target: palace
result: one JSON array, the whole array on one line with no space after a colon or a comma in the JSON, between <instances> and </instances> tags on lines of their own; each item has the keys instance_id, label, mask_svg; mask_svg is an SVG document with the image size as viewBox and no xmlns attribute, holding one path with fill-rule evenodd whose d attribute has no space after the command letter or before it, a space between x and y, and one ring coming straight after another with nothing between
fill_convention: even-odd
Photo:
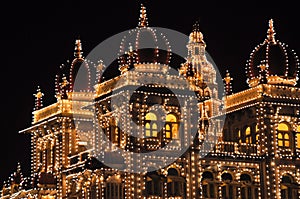
<instances>
[{"instance_id":1,"label":"palace","mask_svg":"<svg viewBox=\"0 0 300 199\"><path fill-rule=\"evenodd\" d=\"M48 106L43 106L43 93L39 87L35 96L35 104L31 126L19 132L31 135L31 167L31 176L23 177L20 165L3 186L0 198L79 199L97 198L114 199L144 198L155 199L211 199L215 198L232 199L236 198L249 199L300 199L300 90L297 86L299 67L299 61L295 52L284 43L276 39L272 18L269 22L266 38L251 53L245 69L249 88L236 93L232 92L232 79L229 72L219 81L217 69L207 56L205 40L199 28L199 24L195 24L186 42L187 55L179 66L171 66L171 59L175 57L166 37L148 25L145 5L141 5L139 25L128 34L133 38L134 44L126 37L120 42L120 52L116 61L108 66L118 69L108 78L103 78L105 63L100 60L94 62L87 59L83 53L80 39L76 40L73 60L60 66L60 71L55 78L55 96L57 101ZM163 51L159 48L141 49L142 36L151 35L153 44L160 39L165 46Z\"/></svg>"}]
</instances>

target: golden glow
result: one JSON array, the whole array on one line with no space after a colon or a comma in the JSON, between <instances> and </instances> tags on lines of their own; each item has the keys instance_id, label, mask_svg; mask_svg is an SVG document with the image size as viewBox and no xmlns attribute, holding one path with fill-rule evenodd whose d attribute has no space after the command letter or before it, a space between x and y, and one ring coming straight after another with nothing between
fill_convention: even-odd
<instances>
[{"instance_id":1,"label":"golden glow","mask_svg":"<svg viewBox=\"0 0 300 199\"><path fill-rule=\"evenodd\" d=\"M281 131L289 131L289 128L287 124L285 123L279 123L278 126L278 130Z\"/></svg>"},{"instance_id":2,"label":"golden glow","mask_svg":"<svg viewBox=\"0 0 300 199\"><path fill-rule=\"evenodd\" d=\"M245 131L246 139L246 143L250 143L249 144L252 142L251 133L251 128L249 127L247 127Z\"/></svg>"},{"instance_id":3,"label":"golden glow","mask_svg":"<svg viewBox=\"0 0 300 199\"><path fill-rule=\"evenodd\" d=\"M282 133L278 133L278 146L282 147L283 145L283 137Z\"/></svg>"},{"instance_id":4,"label":"golden glow","mask_svg":"<svg viewBox=\"0 0 300 199\"><path fill-rule=\"evenodd\" d=\"M284 135L284 141L285 139L284 143L285 141L285 146L288 147L289 147L289 135L287 134Z\"/></svg>"},{"instance_id":5,"label":"golden glow","mask_svg":"<svg viewBox=\"0 0 300 199\"><path fill-rule=\"evenodd\" d=\"M150 123L146 123L145 127L146 129L145 135L148 137L151 136L150 127Z\"/></svg>"},{"instance_id":6,"label":"golden glow","mask_svg":"<svg viewBox=\"0 0 300 199\"><path fill-rule=\"evenodd\" d=\"M173 114L168 114L166 117L166 122L170 124L166 124L166 138L171 138L171 133L172 135L172 139L177 139L179 138L178 131L177 117ZM171 124L171 128L170 126Z\"/></svg>"},{"instance_id":7,"label":"golden glow","mask_svg":"<svg viewBox=\"0 0 300 199\"><path fill-rule=\"evenodd\" d=\"M148 120L155 121L157 120L157 117L154 113L150 112L148 113L147 113L145 117L147 121Z\"/></svg>"}]
</instances>

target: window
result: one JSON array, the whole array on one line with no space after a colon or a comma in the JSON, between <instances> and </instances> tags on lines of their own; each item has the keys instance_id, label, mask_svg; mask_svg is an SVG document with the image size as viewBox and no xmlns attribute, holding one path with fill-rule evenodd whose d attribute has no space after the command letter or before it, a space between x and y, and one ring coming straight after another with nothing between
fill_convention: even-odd
<instances>
[{"instance_id":1,"label":"window","mask_svg":"<svg viewBox=\"0 0 300 199\"><path fill-rule=\"evenodd\" d=\"M279 123L278 126L278 136L277 134L278 146L281 147L285 148L289 148L291 147L290 142L290 134L288 125L284 123Z\"/></svg>"},{"instance_id":2,"label":"window","mask_svg":"<svg viewBox=\"0 0 300 199\"><path fill-rule=\"evenodd\" d=\"M259 129L257 124L255 127L255 143L258 144L259 144Z\"/></svg>"},{"instance_id":3,"label":"window","mask_svg":"<svg viewBox=\"0 0 300 199\"><path fill-rule=\"evenodd\" d=\"M202 184L202 189L203 197L206 198L215 198L216 194L216 191L214 181L213 183L214 179L213 174L209 171L205 171L202 175L202 180L201 178Z\"/></svg>"},{"instance_id":4,"label":"window","mask_svg":"<svg viewBox=\"0 0 300 199\"><path fill-rule=\"evenodd\" d=\"M177 118L174 114L169 114L166 116L165 133L166 138L179 139L179 135L178 126L179 126Z\"/></svg>"},{"instance_id":5,"label":"window","mask_svg":"<svg viewBox=\"0 0 300 199\"><path fill-rule=\"evenodd\" d=\"M252 199L254 194L254 192L253 194L254 189L251 176L247 174L241 174L240 178L241 186L241 198L244 199Z\"/></svg>"},{"instance_id":6,"label":"window","mask_svg":"<svg viewBox=\"0 0 300 199\"><path fill-rule=\"evenodd\" d=\"M251 130L250 126L249 128L248 126L245 130L245 140L247 144L248 142L248 144L252 143Z\"/></svg>"},{"instance_id":7,"label":"window","mask_svg":"<svg viewBox=\"0 0 300 199\"><path fill-rule=\"evenodd\" d=\"M161 196L162 194L163 186L163 182L160 175L155 171L153 171L148 173L147 172L146 179L146 192L147 196Z\"/></svg>"},{"instance_id":8,"label":"window","mask_svg":"<svg viewBox=\"0 0 300 199\"><path fill-rule=\"evenodd\" d=\"M232 184L231 184L233 179L231 174L229 173L223 173L221 176L222 182L223 182L221 186L222 188L221 187L222 193L222 198L227 199L235 198L234 192L234 188Z\"/></svg>"},{"instance_id":9,"label":"window","mask_svg":"<svg viewBox=\"0 0 300 199\"><path fill-rule=\"evenodd\" d=\"M299 198L299 196L297 192L298 186L295 185L293 177L287 174L285 174L281 179L281 199L294 199Z\"/></svg>"},{"instance_id":10,"label":"window","mask_svg":"<svg viewBox=\"0 0 300 199\"><path fill-rule=\"evenodd\" d=\"M109 177L107 180L105 188L105 198L108 199L119 199L123 198L123 186L121 180L119 176L112 176L113 177Z\"/></svg>"},{"instance_id":11,"label":"window","mask_svg":"<svg viewBox=\"0 0 300 199\"><path fill-rule=\"evenodd\" d=\"M157 137L158 131L157 121L157 117L154 113L150 112L146 114L145 119L145 136L148 137Z\"/></svg>"},{"instance_id":12,"label":"window","mask_svg":"<svg viewBox=\"0 0 300 199\"><path fill-rule=\"evenodd\" d=\"M168 168L167 183L167 193L168 197L183 197L184 199L185 193L185 179L179 175L178 171L174 168L170 168L169 170Z\"/></svg>"}]
</instances>

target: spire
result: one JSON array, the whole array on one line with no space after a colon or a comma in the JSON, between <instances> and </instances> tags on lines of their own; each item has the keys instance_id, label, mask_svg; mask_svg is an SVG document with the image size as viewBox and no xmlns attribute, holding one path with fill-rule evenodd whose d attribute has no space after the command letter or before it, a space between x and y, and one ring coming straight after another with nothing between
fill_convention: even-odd
<instances>
[{"instance_id":1,"label":"spire","mask_svg":"<svg viewBox=\"0 0 300 199\"><path fill-rule=\"evenodd\" d=\"M275 32L273 24L273 19L270 19L269 22L269 27L267 33L267 41L272 43L276 43L275 36L276 33Z\"/></svg>"},{"instance_id":2,"label":"spire","mask_svg":"<svg viewBox=\"0 0 300 199\"><path fill-rule=\"evenodd\" d=\"M140 15L138 27L147 27L148 25L148 21L146 11L146 7L142 4L141 3Z\"/></svg>"},{"instance_id":3,"label":"spire","mask_svg":"<svg viewBox=\"0 0 300 199\"><path fill-rule=\"evenodd\" d=\"M74 54L75 58L82 58L82 48L81 41L78 37L78 39L76 39L75 44L75 49Z\"/></svg>"},{"instance_id":4,"label":"spire","mask_svg":"<svg viewBox=\"0 0 300 199\"><path fill-rule=\"evenodd\" d=\"M44 95L41 91L40 87L38 85L37 92L38 93L34 94L35 98L35 106L34 110L38 110L43 107L42 100L43 95Z\"/></svg>"},{"instance_id":5,"label":"spire","mask_svg":"<svg viewBox=\"0 0 300 199\"><path fill-rule=\"evenodd\" d=\"M193 32L200 32L199 25L199 21L197 20L193 26Z\"/></svg>"}]
</instances>

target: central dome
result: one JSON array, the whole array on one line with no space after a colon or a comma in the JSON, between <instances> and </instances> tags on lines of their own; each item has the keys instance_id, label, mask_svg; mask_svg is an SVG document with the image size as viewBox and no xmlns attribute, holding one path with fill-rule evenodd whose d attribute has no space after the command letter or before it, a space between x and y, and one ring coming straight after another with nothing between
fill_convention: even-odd
<instances>
[{"instance_id":1,"label":"central dome","mask_svg":"<svg viewBox=\"0 0 300 199\"><path fill-rule=\"evenodd\" d=\"M170 63L171 55L171 48L167 39L162 33L157 33L157 29L148 26L148 22L147 18L146 9L143 3L141 6L139 23L137 28L130 30L127 35L124 36L121 42L118 61L119 63L119 71L124 72L133 68L135 64L142 64L149 63L160 64L164 64L168 65Z\"/></svg>"},{"instance_id":2,"label":"central dome","mask_svg":"<svg viewBox=\"0 0 300 199\"><path fill-rule=\"evenodd\" d=\"M273 25L273 21L272 18L269 22L269 28L267 33L267 37L264 42L255 47L255 48L250 55L250 58L247 62L246 66L246 70L248 78L247 81L250 87L255 86L261 82L262 77L263 73L265 75L266 83L271 84L292 85L296 85L298 79L299 67L299 61L297 56L294 50L290 50L286 44L279 41L275 39L275 33Z\"/></svg>"}]
</instances>

